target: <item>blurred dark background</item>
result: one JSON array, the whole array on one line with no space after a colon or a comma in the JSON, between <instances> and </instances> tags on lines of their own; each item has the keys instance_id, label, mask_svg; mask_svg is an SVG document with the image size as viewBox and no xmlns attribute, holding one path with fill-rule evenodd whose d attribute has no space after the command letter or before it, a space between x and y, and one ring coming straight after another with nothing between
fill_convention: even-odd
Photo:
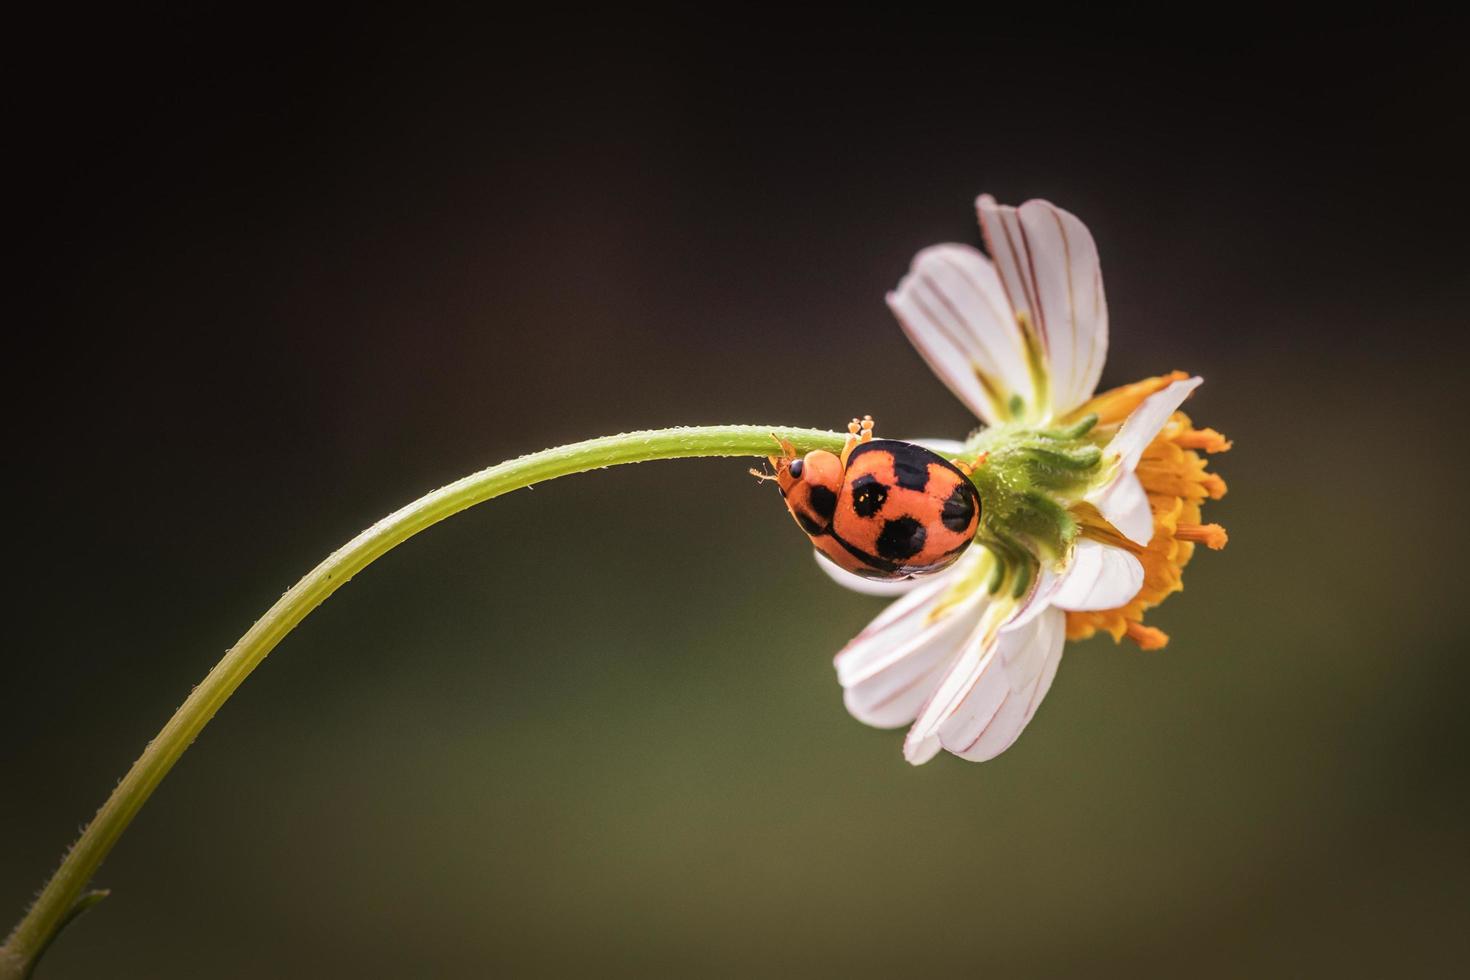
<instances>
[{"instance_id":1,"label":"blurred dark background","mask_svg":"<svg viewBox=\"0 0 1470 980\"><path fill-rule=\"evenodd\" d=\"M225 648L299 575L360 528L431 487L521 452L635 427L731 422L832 426L869 411L889 435L963 435L972 421L911 351L881 301L921 246L977 239L971 199L1046 197L1084 217L1100 243L1114 330L1105 386L1182 367L1208 378L1190 411L1238 444L1219 464L1233 492L1210 513L1231 528L1230 549L1201 556L1157 620L1174 638L1160 655L1096 641L1073 647L1038 721L995 763L904 764L898 734L869 730L845 716L829 657L883 605L832 587L775 497L734 460L652 464L547 484L464 514L391 554L325 605L252 676L163 785L100 872L113 897L61 936L40 978L627 974L1049 976L1431 975L1463 966L1470 862L1464 602L1467 271L1464 20L1298 22L1261 29L1162 33L1115 21L968 24L934 15L732 17L717 26L652 17L461 22L354 15L333 23L211 12L52 22L13 32L10 140L14 300L8 368L10 569L0 710L0 902L6 929L118 777Z\"/></svg>"}]
</instances>

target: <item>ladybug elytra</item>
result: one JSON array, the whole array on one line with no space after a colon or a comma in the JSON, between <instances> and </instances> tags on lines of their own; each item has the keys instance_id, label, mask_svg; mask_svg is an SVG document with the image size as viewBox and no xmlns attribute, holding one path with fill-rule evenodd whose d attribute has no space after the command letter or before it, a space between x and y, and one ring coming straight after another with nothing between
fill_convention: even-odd
<instances>
[{"instance_id":1,"label":"ladybug elytra","mask_svg":"<svg viewBox=\"0 0 1470 980\"><path fill-rule=\"evenodd\" d=\"M918 445L894 440L874 440L871 417L849 424L850 435L841 455L817 449L799 458L791 444L782 441L783 456L769 458L790 514L822 555L844 569L867 578L885 580L903 579L935 572L951 565L972 541L979 523L981 500L964 468Z\"/></svg>"}]
</instances>

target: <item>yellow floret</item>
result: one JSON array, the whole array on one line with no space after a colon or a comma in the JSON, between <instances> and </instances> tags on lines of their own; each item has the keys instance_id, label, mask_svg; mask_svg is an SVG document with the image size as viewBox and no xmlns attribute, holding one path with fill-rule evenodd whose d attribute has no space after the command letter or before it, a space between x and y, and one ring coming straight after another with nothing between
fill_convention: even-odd
<instances>
[{"instance_id":1,"label":"yellow floret","mask_svg":"<svg viewBox=\"0 0 1470 980\"><path fill-rule=\"evenodd\" d=\"M1228 489L1219 475L1208 472L1204 453L1226 452L1232 444L1213 429L1195 429L1187 415L1178 411L1144 452L1135 472L1148 495L1155 532L1145 548L1104 532L1109 543L1129 548L1140 560L1145 572L1143 587L1127 605L1113 610L1067 613L1067 639L1083 640L1102 630L1119 642L1126 635L1146 651L1166 646L1169 637L1159 629L1142 624L1145 612L1182 588L1182 571L1191 559L1197 543L1215 550L1225 547L1229 536L1221 525L1201 523L1201 505L1207 500L1222 498ZM1103 393L1078 410L1077 415L1095 412L1103 425L1120 423L1142 400L1183 375L1177 372ZM1084 521L1084 533L1088 533L1090 522Z\"/></svg>"}]
</instances>

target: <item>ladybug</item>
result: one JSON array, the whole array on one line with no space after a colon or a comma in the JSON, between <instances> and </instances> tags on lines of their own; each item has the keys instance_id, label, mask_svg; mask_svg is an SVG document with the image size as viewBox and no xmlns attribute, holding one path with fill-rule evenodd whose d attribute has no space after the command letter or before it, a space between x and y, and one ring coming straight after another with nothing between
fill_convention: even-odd
<instances>
[{"instance_id":1,"label":"ladybug","mask_svg":"<svg viewBox=\"0 0 1470 980\"><path fill-rule=\"evenodd\" d=\"M964 463L953 463L922 447L896 440L874 440L871 416L849 424L849 438L840 456L820 449L798 458L792 444L779 440L784 455L769 457L777 482L790 513L821 554L844 569L869 579L896 580L934 573L951 565L972 541L979 522L981 502Z\"/></svg>"}]
</instances>

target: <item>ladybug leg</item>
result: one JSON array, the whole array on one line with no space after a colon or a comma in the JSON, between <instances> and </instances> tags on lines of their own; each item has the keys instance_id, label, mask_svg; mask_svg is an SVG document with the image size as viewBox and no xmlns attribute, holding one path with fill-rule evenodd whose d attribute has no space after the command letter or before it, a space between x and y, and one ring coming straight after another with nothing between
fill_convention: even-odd
<instances>
[{"instance_id":1,"label":"ladybug leg","mask_svg":"<svg viewBox=\"0 0 1470 980\"><path fill-rule=\"evenodd\" d=\"M771 437L777 444L780 450L780 455L771 455L767 457L767 461L774 473L768 473L753 468L748 471L763 482L767 480L780 480L784 474L788 473L793 463L799 458L795 447L790 441L782 439L773 433Z\"/></svg>"},{"instance_id":2,"label":"ladybug leg","mask_svg":"<svg viewBox=\"0 0 1470 980\"><path fill-rule=\"evenodd\" d=\"M865 416L861 420L854 418L848 423L848 430L849 434L840 457L843 468L845 469L851 452L860 444L873 440L874 421L871 416Z\"/></svg>"},{"instance_id":3,"label":"ladybug leg","mask_svg":"<svg viewBox=\"0 0 1470 980\"><path fill-rule=\"evenodd\" d=\"M971 462L967 462L962 459L956 459L952 460L953 465L963 473L967 477L971 476L974 470L980 466L985 464L989 454L988 452L982 452Z\"/></svg>"},{"instance_id":4,"label":"ladybug leg","mask_svg":"<svg viewBox=\"0 0 1470 980\"><path fill-rule=\"evenodd\" d=\"M773 434L772 438L780 448L782 455L773 455L766 458L773 469L779 471L783 464L788 465L797 457L796 449L792 443Z\"/></svg>"}]
</instances>

